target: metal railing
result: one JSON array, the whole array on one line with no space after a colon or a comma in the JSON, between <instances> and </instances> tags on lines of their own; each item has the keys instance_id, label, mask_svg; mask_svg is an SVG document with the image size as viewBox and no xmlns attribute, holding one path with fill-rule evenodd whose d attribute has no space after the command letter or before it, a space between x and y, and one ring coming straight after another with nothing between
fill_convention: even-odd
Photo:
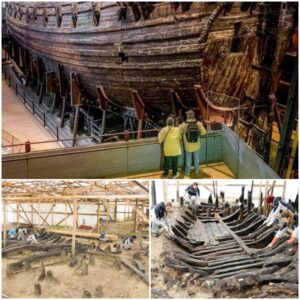
<instances>
[{"instance_id":1,"label":"metal railing","mask_svg":"<svg viewBox=\"0 0 300 300\"><path fill-rule=\"evenodd\" d=\"M26 152L32 152L41 151L37 149L32 149L31 146L35 145L48 144L60 142L74 141L74 140L75 139L71 138L70 139L50 140L35 142L25 143L21 143L10 145L2 145L2 149L4 149L8 148L12 146L16 147L20 147L25 150L19 152L19 153ZM103 137L103 139L108 138L121 138L123 142L124 141L128 141L131 139L132 135L136 135L139 131L131 131L125 130L127 131L121 132L99 135L99 137ZM156 129L149 129L140 131L143 134L154 132L158 132L160 130ZM73 142L73 146L70 146L64 147L64 149L69 148L73 148L77 146L83 147L92 146L90 145L85 145L87 146L79 145ZM92 136L88 136L86 137L78 137L77 136L76 141L81 140L87 139L91 139L94 137ZM28 150L28 144L30 148L30 151L26 150L26 145ZM49 148L46 150L52 150L57 148ZM6 151L3 151L4 156Z\"/></svg>"},{"instance_id":2,"label":"metal railing","mask_svg":"<svg viewBox=\"0 0 300 300\"><path fill-rule=\"evenodd\" d=\"M13 154L22 152L22 145L19 139L18 139L9 133L5 130L2 129L2 148L6 149L5 150L5 153L2 154Z\"/></svg>"}]
</instances>

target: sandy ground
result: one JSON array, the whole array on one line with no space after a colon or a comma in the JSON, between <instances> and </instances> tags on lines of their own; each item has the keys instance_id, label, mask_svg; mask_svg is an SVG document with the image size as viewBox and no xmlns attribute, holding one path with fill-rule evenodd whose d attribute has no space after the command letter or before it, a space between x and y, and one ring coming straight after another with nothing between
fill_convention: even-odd
<instances>
[{"instance_id":1,"label":"sandy ground","mask_svg":"<svg viewBox=\"0 0 300 300\"><path fill-rule=\"evenodd\" d=\"M59 284L48 282L45 280L41 282L42 293L41 298L82 298L84 290L90 292L93 298L95 295L95 289L101 285L103 292L103 298L148 298L148 285L135 274L126 267L122 265L119 271L114 265L114 260L106 257L95 257L95 265L89 265L88 275L82 276L76 275L73 268L71 268L65 263L48 266L46 266L46 271L51 270L55 278L59 280ZM13 298L35 298L33 291L33 287L40 273L39 269L24 271L8 277L6 274L6 264L14 261L6 258L2 260L3 267L2 272L3 293ZM148 260L148 258L142 257L142 260Z\"/></svg>"}]
</instances>

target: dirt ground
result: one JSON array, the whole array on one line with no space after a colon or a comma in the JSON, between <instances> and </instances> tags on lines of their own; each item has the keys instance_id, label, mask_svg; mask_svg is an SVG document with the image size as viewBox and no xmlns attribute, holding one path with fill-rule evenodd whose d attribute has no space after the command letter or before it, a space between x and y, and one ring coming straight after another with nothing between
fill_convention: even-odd
<instances>
[{"instance_id":1,"label":"dirt ground","mask_svg":"<svg viewBox=\"0 0 300 300\"><path fill-rule=\"evenodd\" d=\"M139 277L126 267L122 265L119 271L114 264L114 259L106 258L105 256L101 257L95 256L95 265L89 265L88 275L82 276L75 274L74 268L69 267L67 262L50 266L46 266L46 271L51 270L54 276L60 283L54 283L44 280L40 282L42 291L41 298L82 298L85 290L95 297L95 289L100 286L103 292L103 298L148 298L149 293L147 284ZM6 275L7 264L16 260L3 258L2 262L2 282L3 294L13 298L35 298L34 291L34 284L37 280L40 273L39 269L35 269L21 272L17 274L9 276ZM141 257L141 262L144 266L148 260L148 257ZM133 255L128 252L122 255L123 257Z\"/></svg>"}]
</instances>

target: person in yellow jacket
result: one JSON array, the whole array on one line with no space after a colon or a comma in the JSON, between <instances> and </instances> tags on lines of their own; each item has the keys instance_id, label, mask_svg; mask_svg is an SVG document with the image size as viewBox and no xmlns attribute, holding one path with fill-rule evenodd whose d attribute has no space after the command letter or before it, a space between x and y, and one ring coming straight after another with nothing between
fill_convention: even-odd
<instances>
[{"instance_id":1,"label":"person in yellow jacket","mask_svg":"<svg viewBox=\"0 0 300 300\"><path fill-rule=\"evenodd\" d=\"M190 176L191 167L192 163L192 157L194 161L194 165L195 173L199 173L200 157L200 152L199 152L201 144L200 143L200 135L204 135L207 133L204 127L201 122L196 120L194 111L190 110L186 112L187 118L185 122L183 122L180 128L183 136L184 145L185 153L185 175Z\"/></svg>"},{"instance_id":2,"label":"person in yellow jacket","mask_svg":"<svg viewBox=\"0 0 300 300\"><path fill-rule=\"evenodd\" d=\"M169 117L166 122L167 126L161 129L158 136L158 140L160 144L163 144L164 160L164 171L163 176L168 177L170 168L172 164L173 178L178 178L179 174L177 168L178 170L178 157L182 154L180 142L181 138L181 132L180 128L174 127L174 119L171 117Z\"/></svg>"}]
</instances>

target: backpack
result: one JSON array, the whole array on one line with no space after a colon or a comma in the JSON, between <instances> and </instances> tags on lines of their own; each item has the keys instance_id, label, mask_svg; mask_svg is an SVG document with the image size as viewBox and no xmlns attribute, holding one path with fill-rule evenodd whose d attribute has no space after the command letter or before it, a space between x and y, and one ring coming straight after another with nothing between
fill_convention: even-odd
<instances>
[{"instance_id":1,"label":"backpack","mask_svg":"<svg viewBox=\"0 0 300 300\"><path fill-rule=\"evenodd\" d=\"M199 135L200 133L197 125L197 121L193 121L195 122L189 122L185 133L186 137L188 143L196 143L198 141Z\"/></svg>"}]
</instances>

